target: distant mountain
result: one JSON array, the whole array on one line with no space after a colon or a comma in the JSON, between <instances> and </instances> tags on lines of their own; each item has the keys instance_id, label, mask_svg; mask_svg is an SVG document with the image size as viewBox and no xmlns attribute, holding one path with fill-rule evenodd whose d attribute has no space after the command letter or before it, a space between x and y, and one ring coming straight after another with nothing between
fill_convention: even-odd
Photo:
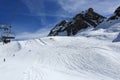
<instances>
[{"instance_id":1,"label":"distant mountain","mask_svg":"<svg viewBox=\"0 0 120 80\"><path fill-rule=\"evenodd\" d=\"M69 21L64 20L57 24L50 32L48 36L68 36L75 35L82 29L84 29L90 27L90 26L95 27L100 24L100 23L104 21L105 17L97 13L92 9L94 8L89 8L88 10L84 11L83 11L80 13L76 15Z\"/></svg>"},{"instance_id":2,"label":"distant mountain","mask_svg":"<svg viewBox=\"0 0 120 80\"><path fill-rule=\"evenodd\" d=\"M109 21L110 20L114 20L119 18L120 16L120 5L114 12L114 14L107 20Z\"/></svg>"},{"instance_id":3,"label":"distant mountain","mask_svg":"<svg viewBox=\"0 0 120 80\"><path fill-rule=\"evenodd\" d=\"M95 28L89 28L79 32L79 33L76 34L76 36L80 36L89 37L95 38L101 40L107 40L105 41L109 40L108 41L116 42L120 42L120 8L119 6L109 18L105 20Z\"/></svg>"}]
</instances>

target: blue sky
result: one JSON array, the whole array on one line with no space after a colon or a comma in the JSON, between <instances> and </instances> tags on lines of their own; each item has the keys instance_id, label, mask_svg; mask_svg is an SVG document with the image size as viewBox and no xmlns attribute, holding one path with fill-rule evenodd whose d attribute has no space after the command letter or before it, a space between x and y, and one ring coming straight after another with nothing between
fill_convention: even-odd
<instances>
[{"instance_id":1,"label":"blue sky","mask_svg":"<svg viewBox=\"0 0 120 80\"><path fill-rule=\"evenodd\" d=\"M48 30L52 28L57 23L64 19L68 19L75 15L75 14L87 9L90 7L94 8L97 12L103 15L107 15L112 14L117 7L120 6L120 1L118 0L0 0L0 24L5 24L12 25L14 30L16 34L25 33L34 33L39 32L43 33L45 32L46 34L45 29L48 33Z\"/></svg>"}]
</instances>

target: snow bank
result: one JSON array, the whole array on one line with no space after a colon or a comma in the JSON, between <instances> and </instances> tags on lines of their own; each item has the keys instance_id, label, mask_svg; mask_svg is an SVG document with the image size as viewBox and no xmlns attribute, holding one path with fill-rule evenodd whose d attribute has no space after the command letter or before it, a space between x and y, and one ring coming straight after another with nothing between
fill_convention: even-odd
<instances>
[{"instance_id":1,"label":"snow bank","mask_svg":"<svg viewBox=\"0 0 120 80\"><path fill-rule=\"evenodd\" d=\"M119 80L120 78L120 62L119 60L120 56L119 51L120 45L111 42L93 39L91 37L90 39L83 37L47 37L45 38L37 39L22 41L15 41L9 44L3 45L1 42L0 47L0 80L49 80L98 80ZM5 57L6 61L4 62L3 60Z\"/></svg>"}]
</instances>

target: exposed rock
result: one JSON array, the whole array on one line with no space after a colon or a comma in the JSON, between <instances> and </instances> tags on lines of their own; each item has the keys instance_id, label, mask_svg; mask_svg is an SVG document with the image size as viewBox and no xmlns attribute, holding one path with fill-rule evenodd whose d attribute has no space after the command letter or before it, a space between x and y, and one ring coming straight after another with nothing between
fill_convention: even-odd
<instances>
[{"instance_id":1,"label":"exposed rock","mask_svg":"<svg viewBox=\"0 0 120 80\"><path fill-rule=\"evenodd\" d=\"M54 36L59 34L57 33L64 31L65 30L63 26L65 26L66 23L68 23L64 20L62 21L55 26L50 32L48 36Z\"/></svg>"},{"instance_id":2,"label":"exposed rock","mask_svg":"<svg viewBox=\"0 0 120 80\"><path fill-rule=\"evenodd\" d=\"M116 16L120 16L120 6L114 11L116 12L114 12Z\"/></svg>"},{"instance_id":3,"label":"exposed rock","mask_svg":"<svg viewBox=\"0 0 120 80\"><path fill-rule=\"evenodd\" d=\"M84 11L83 11L72 18L72 20L68 21L68 22L64 20L62 21L53 28L50 32L48 36L55 36L60 35L64 36L62 35L67 36L75 35L82 29L84 29L91 26L95 27L101 23L101 21L102 23L105 17L102 17L104 16L97 14L99 13L94 12L93 8L89 8L88 10Z\"/></svg>"}]
</instances>

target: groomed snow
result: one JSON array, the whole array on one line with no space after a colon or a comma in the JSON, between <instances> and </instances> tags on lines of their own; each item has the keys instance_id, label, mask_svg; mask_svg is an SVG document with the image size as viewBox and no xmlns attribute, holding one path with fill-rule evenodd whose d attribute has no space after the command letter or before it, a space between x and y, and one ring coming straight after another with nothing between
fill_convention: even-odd
<instances>
[{"instance_id":1,"label":"groomed snow","mask_svg":"<svg viewBox=\"0 0 120 80\"><path fill-rule=\"evenodd\" d=\"M85 37L47 37L45 38L37 39L21 41L16 41L12 42L9 44L4 45L0 42L0 80L119 80L120 78L120 60L119 62L120 56L119 51L120 45L117 44L119 43L114 43L106 41L98 40L90 38L89 39ZM4 57L6 61L4 63Z\"/></svg>"},{"instance_id":2,"label":"groomed snow","mask_svg":"<svg viewBox=\"0 0 120 80\"><path fill-rule=\"evenodd\" d=\"M35 39L20 41L14 41L8 44L3 45L2 41L0 44L0 80L120 80L120 38L119 34L120 30L120 26L119 21L112 21L114 22L109 22L101 24L98 28L94 29L90 28L85 31L83 31L76 36L72 37L64 37L66 36L58 37L47 37L43 38Z\"/></svg>"}]
</instances>

